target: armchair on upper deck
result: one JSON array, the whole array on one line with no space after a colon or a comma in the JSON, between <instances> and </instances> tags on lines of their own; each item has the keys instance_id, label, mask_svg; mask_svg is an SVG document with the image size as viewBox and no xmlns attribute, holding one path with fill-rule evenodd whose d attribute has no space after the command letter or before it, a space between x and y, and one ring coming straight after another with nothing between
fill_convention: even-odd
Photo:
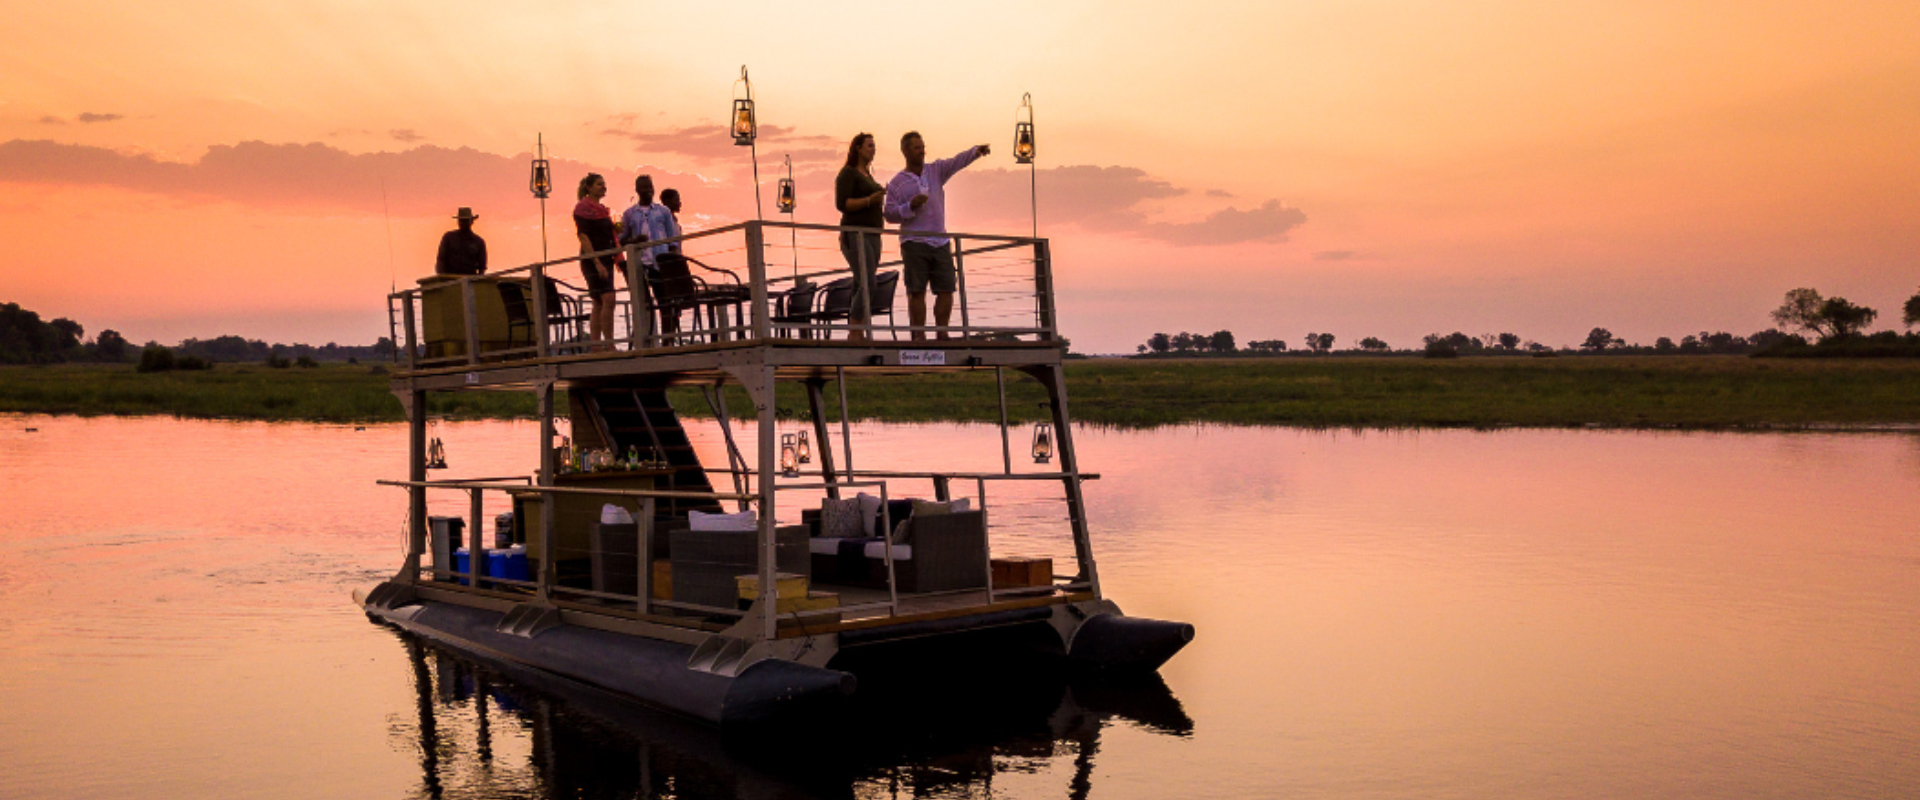
<instances>
[{"instance_id":1,"label":"armchair on upper deck","mask_svg":"<svg viewBox=\"0 0 1920 800\"><path fill-rule=\"evenodd\" d=\"M851 276L830 282L822 288L819 308L811 316L811 320L820 322L850 321L853 308L858 302L857 284ZM900 275L896 270L878 273L869 290L869 325L878 316L887 316L891 327L893 302Z\"/></svg>"},{"instance_id":2,"label":"armchair on upper deck","mask_svg":"<svg viewBox=\"0 0 1920 800\"><path fill-rule=\"evenodd\" d=\"M675 337L668 344L683 344L687 336L680 335L681 315L690 311L691 327L696 331L705 328L714 341L726 339L725 329L739 322L741 308L751 295L732 271L711 266L694 259L671 253L657 256L657 268L646 275L659 322L659 335ZM692 274L688 264L696 265L711 274L711 279ZM729 321L727 311L731 307L734 311L733 320Z\"/></svg>"},{"instance_id":3,"label":"armchair on upper deck","mask_svg":"<svg viewBox=\"0 0 1920 800\"><path fill-rule=\"evenodd\" d=\"M548 277L545 281L548 301L547 317L550 347L555 352L580 339L588 316L578 295L579 290ZM509 340L514 347L528 346L537 341L533 329L533 299L530 294L531 281L503 280L497 284L506 313ZM562 285L575 293L573 295L560 292Z\"/></svg>"}]
</instances>

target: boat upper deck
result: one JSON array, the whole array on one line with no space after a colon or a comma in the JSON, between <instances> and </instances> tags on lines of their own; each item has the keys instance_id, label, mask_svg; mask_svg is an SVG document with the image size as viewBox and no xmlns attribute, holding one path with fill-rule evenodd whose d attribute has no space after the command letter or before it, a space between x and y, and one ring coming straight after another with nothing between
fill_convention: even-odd
<instances>
[{"instance_id":1,"label":"boat upper deck","mask_svg":"<svg viewBox=\"0 0 1920 800\"><path fill-rule=\"evenodd\" d=\"M651 243L468 276L434 276L388 296L389 324L399 370L394 380L434 391L519 385L542 380L595 380L627 375L665 375L678 382L705 382L727 366L749 362L774 367L781 379L818 377L847 369L876 373L1055 364L1061 359L1047 241L1035 238L963 233L950 234L956 284L946 325L939 324L937 295L926 299L925 322L914 326L898 244L900 232L752 220ZM626 280L610 295L609 334L593 335L595 299L585 290L584 261L609 258ZM858 272L850 264L874 264Z\"/></svg>"}]
</instances>

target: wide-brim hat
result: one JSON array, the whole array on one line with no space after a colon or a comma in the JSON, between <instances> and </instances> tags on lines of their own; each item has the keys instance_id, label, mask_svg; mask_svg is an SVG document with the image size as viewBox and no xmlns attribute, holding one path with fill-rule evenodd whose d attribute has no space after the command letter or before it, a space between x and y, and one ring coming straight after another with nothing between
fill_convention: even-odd
<instances>
[{"instance_id":1,"label":"wide-brim hat","mask_svg":"<svg viewBox=\"0 0 1920 800\"><path fill-rule=\"evenodd\" d=\"M473 212L470 207L460 207L454 218L464 220L474 220L480 217Z\"/></svg>"}]
</instances>

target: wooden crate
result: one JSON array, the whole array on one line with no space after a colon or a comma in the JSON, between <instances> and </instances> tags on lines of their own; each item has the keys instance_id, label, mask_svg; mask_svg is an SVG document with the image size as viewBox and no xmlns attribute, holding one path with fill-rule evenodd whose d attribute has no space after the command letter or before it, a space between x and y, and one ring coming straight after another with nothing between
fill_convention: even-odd
<instances>
[{"instance_id":1,"label":"wooden crate","mask_svg":"<svg viewBox=\"0 0 1920 800\"><path fill-rule=\"evenodd\" d=\"M672 562L668 559L656 559L652 564L651 594L653 599L666 600L671 600L672 576Z\"/></svg>"},{"instance_id":2,"label":"wooden crate","mask_svg":"<svg viewBox=\"0 0 1920 800\"><path fill-rule=\"evenodd\" d=\"M1033 587L1051 587L1053 579L1052 563L1051 558L1021 557L991 558L992 583L996 589L1003 589Z\"/></svg>"},{"instance_id":3,"label":"wooden crate","mask_svg":"<svg viewBox=\"0 0 1920 800\"><path fill-rule=\"evenodd\" d=\"M795 573L775 572L775 593L778 603L777 608L781 611L791 610L786 607L789 601L805 602L808 597L808 578L804 575ZM755 574L736 575L736 583L739 599L747 603L754 601L759 596L759 576Z\"/></svg>"}]
</instances>

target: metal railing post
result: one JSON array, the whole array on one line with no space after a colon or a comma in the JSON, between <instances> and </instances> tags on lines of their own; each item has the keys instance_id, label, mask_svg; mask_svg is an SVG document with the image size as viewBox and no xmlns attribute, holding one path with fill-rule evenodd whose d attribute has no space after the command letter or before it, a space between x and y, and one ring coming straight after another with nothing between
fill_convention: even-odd
<instances>
[{"instance_id":1,"label":"metal railing post","mask_svg":"<svg viewBox=\"0 0 1920 800\"><path fill-rule=\"evenodd\" d=\"M405 333L406 360L409 371L416 370L419 356L416 317L412 292L402 293L404 308L403 318Z\"/></svg>"},{"instance_id":2,"label":"metal railing post","mask_svg":"<svg viewBox=\"0 0 1920 800\"><path fill-rule=\"evenodd\" d=\"M1046 341L1052 341L1058 338L1055 326L1055 313L1048 241L1043 239L1034 241L1034 262L1036 313L1039 327L1045 331L1042 335Z\"/></svg>"},{"instance_id":3,"label":"metal railing post","mask_svg":"<svg viewBox=\"0 0 1920 800\"><path fill-rule=\"evenodd\" d=\"M953 257L957 282L957 298L960 310L962 337L971 336L970 315L967 288L966 272L964 268L963 252L964 248L962 239L955 237L951 243L954 251ZM941 335L945 336L947 332L942 330Z\"/></svg>"},{"instance_id":4,"label":"metal railing post","mask_svg":"<svg viewBox=\"0 0 1920 800\"><path fill-rule=\"evenodd\" d=\"M862 332L865 339L872 340L872 315L870 291L872 283L875 279L875 271L869 268L867 249L867 234L859 232L850 233L854 238L856 261L854 268L855 278L857 283L856 308L858 312L857 316L867 328Z\"/></svg>"},{"instance_id":5,"label":"metal railing post","mask_svg":"<svg viewBox=\"0 0 1920 800\"><path fill-rule=\"evenodd\" d=\"M636 351L648 345L652 332L652 315L650 305L647 301L648 292L644 291L641 281L645 273L644 265L640 261L640 250L630 243L625 249L629 298L629 309L630 347Z\"/></svg>"},{"instance_id":6,"label":"metal railing post","mask_svg":"<svg viewBox=\"0 0 1920 800\"><path fill-rule=\"evenodd\" d=\"M459 278L464 316L464 331L467 353L467 362L470 366L479 362L479 344L476 303L472 277L463 277Z\"/></svg>"},{"instance_id":7,"label":"metal railing post","mask_svg":"<svg viewBox=\"0 0 1920 800\"><path fill-rule=\"evenodd\" d=\"M549 309L555 300L548 296L547 282L545 278L545 264L531 269L531 286L533 301L533 322L536 338L536 353L539 358L546 359L550 354Z\"/></svg>"},{"instance_id":8,"label":"metal railing post","mask_svg":"<svg viewBox=\"0 0 1920 800\"><path fill-rule=\"evenodd\" d=\"M550 602L552 589L557 573L555 552L553 548L556 498L550 493L541 493L540 545L541 559L540 570L536 577L536 596L541 603ZM552 442L554 433L553 414L553 383L544 381L537 386L537 401L540 420L540 472L537 484L544 489L554 486L554 477L557 464Z\"/></svg>"},{"instance_id":9,"label":"metal railing post","mask_svg":"<svg viewBox=\"0 0 1920 800\"><path fill-rule=\"evenodd\" d=\"M767 288L767 275L764 254L764 229L759 221L746 222L746 246L748 258L753 335L763 341L771 338L769 299Z\"/></svg>"},{"instance_id":10,"label":"metal railing post","mask_svg":"<svg viewBox=\"0 0 1920 800\"><path fill-rule=\"evenodd\" d=\"M483 513L482 490L477 487L470 490L470 505L471 519L468 548L469 552L469 566L468 575L471 587L480 587L480 577L485 574L485 556L483 548Z\"/></svg>"}]
</instances>

